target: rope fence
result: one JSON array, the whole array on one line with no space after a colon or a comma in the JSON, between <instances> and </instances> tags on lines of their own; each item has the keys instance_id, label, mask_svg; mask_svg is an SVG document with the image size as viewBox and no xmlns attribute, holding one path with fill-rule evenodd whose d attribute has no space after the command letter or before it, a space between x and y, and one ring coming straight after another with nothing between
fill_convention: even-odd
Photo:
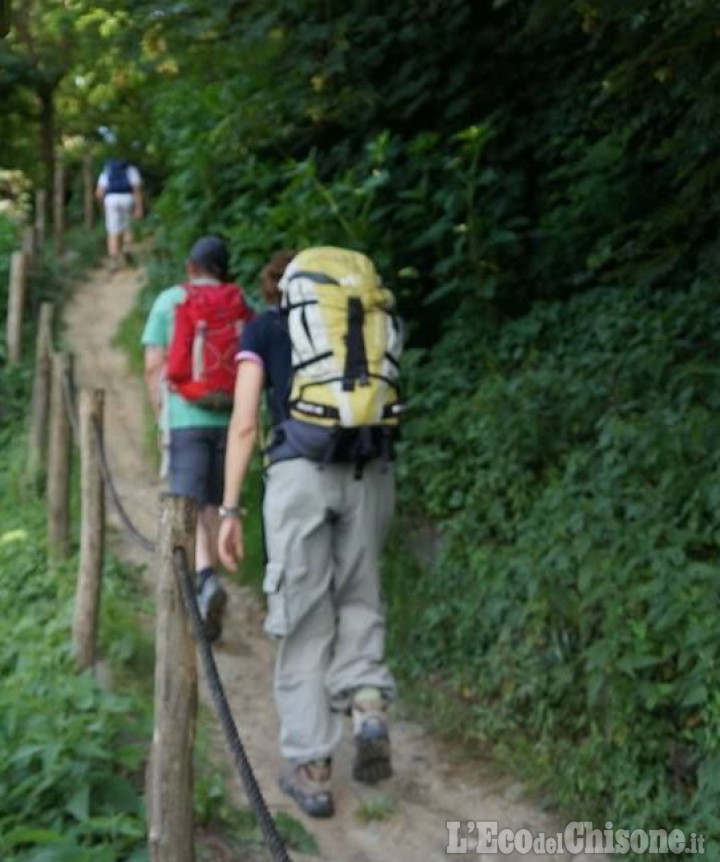
<instances>
[{"instance_id":1,"label":"rope fence","mask_svg":"<svg viewBox=\"0 0 720 862\"><path fill-rule=\"evenodd\" d=\"M128 535L138 546L147 551L154 552L156 548L156 543L146 537L136 528L122 503L109 467L105 447L103 431L96 421L93 425L93 431L103 477L111 500L118 516L123 524Z\"/></svg>"}]
</instances>

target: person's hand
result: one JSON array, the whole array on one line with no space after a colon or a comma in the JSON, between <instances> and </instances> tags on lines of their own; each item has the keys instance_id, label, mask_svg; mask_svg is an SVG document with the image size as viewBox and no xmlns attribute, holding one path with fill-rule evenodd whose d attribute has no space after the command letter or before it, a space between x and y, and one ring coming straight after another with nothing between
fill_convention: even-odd
<instances>
[{"instance_id":1,"label":"person's hand","mask_svg":"<svg viewBox=\"0 0 720 862\"><path fill-rule=\"evenodd\" d=\"M236 571L239 563L243 559L244 551L242 522L239 517L223 517L220 523L218 539L218 553L223 566L230 571Z\"/></svg>"}]
</instances>

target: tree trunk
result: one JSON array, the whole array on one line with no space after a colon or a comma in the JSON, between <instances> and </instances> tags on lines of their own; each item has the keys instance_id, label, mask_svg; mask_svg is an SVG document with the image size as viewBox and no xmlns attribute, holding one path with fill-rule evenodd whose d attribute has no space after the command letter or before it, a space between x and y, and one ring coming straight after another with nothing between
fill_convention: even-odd
<instances>
[{"instance_id":1,"label":"tree trunk","mask_svg":"<svg viewBox=\"0 0 720 862\"><path fill-rule=\"evenodd\" d=\"M93 230L95 221L95 207L92 156L86 155L83 160L83 190L84 212L84 225L87 230Z\"/></svg>"},{"instance_id":2,"label":"tree trunk","mask_svg":"<svg viewBox=\"0 0 720 862\"><path fill-rule=\"evenodd\" d=\"M8 295L7 330L7 364L15 364L20 363L22 343L22 327L26 288L27 271L25 254L21 251L15 251L11 256L11 268Z\"/></svg>"},{"instance_id":3,"label":"tree trunk","mask_svg":"<svg viewBox=\"0 0 720 862\"><path fill-rule=\"evenodd\" d=\"M53 200L55 161L55 110L54 101L55 87L51 85L45 85L38 90L38 96L40 100L40 149L44 178L43 185L47 193L43 202L45 207L44 221L46 225L50 220L49 208Z\"/></svg>"},{"instance_id":4,"label":"tree trunk","mask_svg":"<svg viewBox=\"0 0 720 862\"><path fill-rule=\"evenodd\" d=\"M4 38L9 34L11 21L12 4L11 0L0 0L0 38Z\"/></svg>"}]
</instances>

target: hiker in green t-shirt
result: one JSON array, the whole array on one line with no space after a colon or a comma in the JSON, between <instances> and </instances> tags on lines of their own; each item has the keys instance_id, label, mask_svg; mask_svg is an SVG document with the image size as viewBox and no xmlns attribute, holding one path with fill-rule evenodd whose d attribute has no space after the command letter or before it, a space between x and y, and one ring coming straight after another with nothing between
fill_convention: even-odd
<instances>
[{"instance_id":1,"label":"hiker in green t-shirt","mask_svg":"<svg viewBox=\"0 0 720 862\"><path fill-rule=\"evenodd\" d=\"M217 237L207 236L197 241L191 249L186 266L189 281L184 284L171 287L159 294L152 307L142 335L142 343L145 349L145 375L149 396L165 440L169 447L168 476L171 493L193 497L199 506L196 539L196 567L198 578L198 599L208 638L212 641L219 637L227 595L217 576L217 554L218 506L222 500L226 437L231 409L209 409L168 388L165 377L168 353L172 346L177 309L194 287L218 288L228 281L229 254L225 243Z\"/></svg>"}]
</instances>

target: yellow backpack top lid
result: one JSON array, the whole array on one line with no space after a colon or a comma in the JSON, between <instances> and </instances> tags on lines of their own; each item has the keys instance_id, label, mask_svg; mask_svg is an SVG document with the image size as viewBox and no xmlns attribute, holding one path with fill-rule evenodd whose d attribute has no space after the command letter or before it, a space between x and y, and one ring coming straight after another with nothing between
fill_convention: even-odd
<instances>
[{"instance_id":1,"label":"yellow backpack top lid","mask_svg":"<svg viewBox=\"0 0 720 862\"><path fill-rule=\"evenodd\" d=\"M402 345L402 327L393 312L395 303L392 293L383 286L372 261L362 253L335 247L318 247L304 250L293 259L281 279L282 308L286 316L292 348L292 381L289 404L290 417L328 427L339 426L349 428L382 425L396 425L402 408L397 383Z\"/></svg>"}]
</instances>

